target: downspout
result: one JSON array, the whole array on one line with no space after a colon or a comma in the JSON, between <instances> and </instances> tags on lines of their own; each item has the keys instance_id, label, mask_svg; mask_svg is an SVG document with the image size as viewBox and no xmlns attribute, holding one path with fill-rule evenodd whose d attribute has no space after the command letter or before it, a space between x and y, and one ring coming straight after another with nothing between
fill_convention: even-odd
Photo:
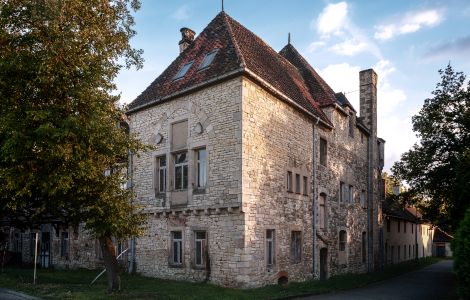
<instances>
[{"instance_id":1,"label":"downspout","mask_svg":"<svg viewBox=\"0 0 470 300\"><path fill-rule=\"evenodd\" d=\"M135 269L135 259L136 255L135 246L135 237L132 237L130 243L131 257L130 259L128 272L133 274L136 270ZM132 151L129 151L128 176L129 179L128 184L128 188L130 188L132 192L132 196L133 194L133 155Z\"/></svg>"},{"instance_id":2,"label":"downspout","mask_svg":"<svg viewBox=\"0 0 470 300\"><path fill-rule=\"evenodd\" d=\"M316 205L315 200L317 193L317 189L316 166L315 164L316 160L316 155L315 132L315 126L317 126L319 122L319 118L317 117L316 123L312 125L312 278L315 279L315 275L316 263L315 265L316 258L315 254L316 242Z\"/></svg>"},{"instance_id":3,"label":"downspout","mask_svg":"<svg viewBox=\"0 0 470 300\"><path fill-rule=\"evenodd\" d=\"M372 269L371 265L373 257L373 253L372 236L373 235L372 216L374 208L373 209L372 192L372 147L373 137L369 136L368 140L367 157L368 164L367 185L367 192L368 210L367 217L368 235L367 239L368 245L368 256L367 269L370 273Z\"/></svg>"}]
</instances>

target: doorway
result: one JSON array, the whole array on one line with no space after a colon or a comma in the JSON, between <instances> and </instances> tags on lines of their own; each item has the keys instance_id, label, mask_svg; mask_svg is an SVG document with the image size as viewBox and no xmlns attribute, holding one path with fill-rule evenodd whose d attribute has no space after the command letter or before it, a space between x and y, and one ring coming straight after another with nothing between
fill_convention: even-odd
<instances>
[{"instance_id":1,"label":"doorway","mask_svg":"<svg viewBox=\"0 0 470 300\"><path fill-rule=\"evenodd\" d=\"M320 280L326 280L327 278L327 267L328 269L327 263L327 259L328 255L327 252L327 248L321 248L320 251Z\"/></svg>"}]
</instances>

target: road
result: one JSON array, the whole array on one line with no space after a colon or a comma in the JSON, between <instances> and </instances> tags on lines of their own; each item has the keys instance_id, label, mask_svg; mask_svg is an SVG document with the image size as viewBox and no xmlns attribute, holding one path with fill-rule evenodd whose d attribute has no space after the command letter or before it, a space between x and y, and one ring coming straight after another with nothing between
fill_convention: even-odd
<instances>
[{"instance_id":1,"label":"road","mask_svg":"<svg viewBox=\"0 0 470 300\"><path fill-rule=\"evenodd\" d=\"M21 293L5 289L1 288L0 289L0 299L3 300L41 300L38 298L34 297Z\"/></svg>"},{"instance_id":2,"label":"road","mask_svg":"<svg viewBox=\"0 0 470 300\"><path fill-rule=\"evenodd\" d=\"M385 281L372 284L362 288L355 289L328 294L304 297L296 299L311 300L327 300L331 299L340 300L370 299L385 300L414 299L412 300L427 299L447 299L455 297L455 281L453 271L453 261L449 260L444 260L426 267L420 270L408 273Z\"/></svg>"}]
</instances>

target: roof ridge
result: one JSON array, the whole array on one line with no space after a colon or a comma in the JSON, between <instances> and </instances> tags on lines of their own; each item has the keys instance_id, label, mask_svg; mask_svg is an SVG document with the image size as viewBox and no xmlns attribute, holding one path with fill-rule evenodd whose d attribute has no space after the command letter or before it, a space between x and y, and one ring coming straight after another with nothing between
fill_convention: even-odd
<instances>
[{"instance_id":1,"label":"roof ridge","mask_svg":"<svg viewBox=\"0 0 470 300\"><path fill-rule=\"evenodd\" d=\"M229 32L229 36L234 46L235 50L235 52L240 61L240 67L245 68L246 66L245 60L241 52L240 48L236 39L235 39L232 27L228 18L232 18L230 16L223 11L219 13L224 17L225 22Z\"/></svg>"}]
</instances>

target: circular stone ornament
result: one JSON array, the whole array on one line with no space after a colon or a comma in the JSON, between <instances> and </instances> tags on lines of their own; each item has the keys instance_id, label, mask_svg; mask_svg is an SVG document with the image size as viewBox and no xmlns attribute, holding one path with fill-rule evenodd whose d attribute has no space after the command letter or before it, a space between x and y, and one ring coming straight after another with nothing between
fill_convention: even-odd
<instances>
[{"instance_id":1,"label":"circular stone ornament","mask_svg":"<svg viewBox=\"0 0 470 300\"><path fill-rule=\"evenodd\" d=\"M201 134L203 131L203 127L201 123L199 122L195 125L195 129L194 129L197 134Z\"/></svg>"},{"instance_id":2,"label":"circular stone ornament","mask_svg":"<svg viewBox=\"0 0 470 300\"><path fill-rule=\"evenodd\" d=\"M156 144L160 144L163 140L163 137L161 133L157 133L156 136L155 142Z\"/></svg>"}]
</instances>

